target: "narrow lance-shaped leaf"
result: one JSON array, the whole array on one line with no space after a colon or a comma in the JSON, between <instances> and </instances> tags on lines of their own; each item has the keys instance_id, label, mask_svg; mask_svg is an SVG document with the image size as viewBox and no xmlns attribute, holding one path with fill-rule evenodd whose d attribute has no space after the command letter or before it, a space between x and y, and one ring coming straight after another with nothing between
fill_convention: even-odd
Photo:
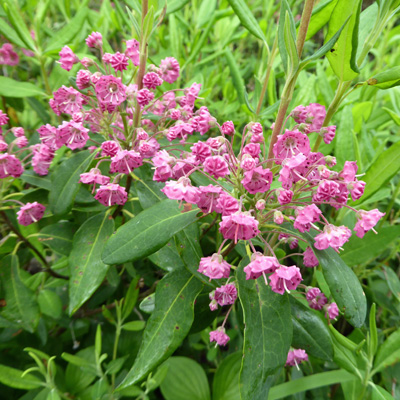
<instances>
[{"instance_id":1,"label":"narrow lance-shaped leaf","mask_svg":"<svg viewBox=\"0 0 400 400\"><path fill-rule=\"evenodd\" d=\"M240 375L240 391L242 400L265 400L272 382L272 376L285 364L292 339L292 330L290 304L287 294L282 295L272 292L269 286L266 286L262 276L256 280L246 280L243 268L249 261L247 256L241 262L236 272L239 298L243 309L245 327L242 365Z\"/></svg>"},{"instance_id":2,"label":"narrow lance-shaped leaf","mask_svg":"<svg viewBox=\"0 0 400 400\"><path fill-rule=\"evenodd\" d=\"M292 37L296 39L296 34L294 21L292 13L287 1L288 0L282 0L281 5L280 11L280 15L278 27L278 45L280 54L284 68L285 72L287 72L289 67L288 62L289 64L289 56L287 48L285 39L285 35L286 15L288 15L289 19L289 24L291 32Z\"/></svg>"},{"instance_id":3,"label":"narrow lance-shaped leaf","mask_svg":"<svg viewBox=\"0 0 400 400\"><path fill-rule=\"evenodd\" d=\"M73 155L72 157L64 161L52 175L52 190L49 196L49 204L51 209L54 214L66 214L71 208L76 195L79 189L79 182L80 174L84 173L96 154L96 152L91 153L88 151L83 151Z\"/></svg>"},{"instance_id":4,"label":"narrow lance-shaped leaf","mask_svg":"<svg viewBox=\"0 0 400 400\"><path fill-rule=\"evenodd\" d=\"M338 0L327 0L320 3L313 8L312 14L309 26L307 31L306 40L308 40L314 36L318 31L328 23L331 16L334 8Z\"/></svg>"},{"instance_id":5,"label":"narrow lance-shaped leaf","mask_svg":"<svg viewBox=\"0 0 400 400\"><path fill-rule=\"evenodd\" d=\"M104 249L102 256L103 262L110 264L122 263L128 261L133 261L147 256L155 252L166 244L170 239L174 235L196 220L197 209L187 212L181 212L176 201L166 199L143 211L118 229L115 234L111 236Z\"/></svg>"},{"instance_id":6,"label":"narrow lance-shaped leaf","mask_svg":"<svg viewBox=\"0 0 400 400\"><path fill-rule=\"evenodd\" d=\"M70 275L69 286L69 295L70 299L69 310L70 314L74 313L95 291L99 287L106 275L109 265L104 264L101 259L101 252L108 239L114 230L114 221L108 213L102 213L92 217L83 223L83 224L76 233L73 240L72 251L69 258Z\"/></svg>"},{"instance_id":7,"label":"narrow lance-shaped leaf","mask_svg":"<svg viewBox=\"0 0 400 400\"><path fill-rule=\"evenodd\" d=\"M139 352L134 364L126 377L119 387L119 389L129 386L138 382L145 378L147 374L174 352L181 343L188 333L192 324L194 315L193 311L195 299L200 292L203 286L192 274L184 269L180 269L172 272L165 276L157 286L155 298L155 309L148 320Z\"/></svg>"},{"instance_id":8,"label":"narrow lance-shaped leaf","mask_svg":"<svg viewBox=\"0 0 400 400\"><path fill-rule=\"evenodd\" d=\"M26 330L33 333L39 321L39 309L33 291L26 287L20 278L18 257L15 255L9 255L2 259L1 263L2 265L0 272L1 279L4 290L6 306L2 308L1 315L5 318L16 323Z\"/></svg>"},{"instance_id":9,"label":"narrow lance-shaped leaf","mask_svg":"<svg viewBox=\"0 0 400 400\"><path fill-rule=\"evenodd\" d=\"M385 71L379 73L375 75L367 81L368 85L376 87L380 89L388 89L400 85L400 66L396 66Z\"/></svg>"},{"instance_id":10,"label":"narrow lance-shaped leaf","mask_svg":"<svg viewBox=\"0 0 400 400\"><path fill-rule=\"evenodd\" d=\"M7 97L11 96L17 98L21 98L37 96L45 96L45 93L38 86L28 82L23 82L17 81L8 77L0 76L0 95Z\"/></svg>"}]
</instances>

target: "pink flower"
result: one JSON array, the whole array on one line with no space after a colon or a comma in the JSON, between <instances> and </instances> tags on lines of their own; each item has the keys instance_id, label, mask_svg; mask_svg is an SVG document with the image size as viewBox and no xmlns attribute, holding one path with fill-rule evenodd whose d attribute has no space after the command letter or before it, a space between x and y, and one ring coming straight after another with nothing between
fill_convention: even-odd
<instances>
[{"instance_id":1,"label":"pink flower","mask_svg":"<svg viewBox=\"0 0 400 400\"><path fill-rule=\"evenodd\" d=\"M132 62L135 66L139 66L140 60L139 46L139 42L135 39L131 39L126 41L127 50L125 52L126 55L130 58Z\"/></svg>"},{"instance_id":2,"label":"pink flower","mask_svg":"<svg viewBox=\"0 0 400 400\"><path fill-rule=\"evenodd\" d=\"M261 149L260 148L260 144L258 143L251 143L244 146L243 150L243 154L249 154L254 158L258 157L260 153Z\"/></svg>"},{"instance_id":3,"label":"pink flower","mask_svg":"<svg viewBox=\"0 0 400 400\"><path fill-rule=\"evenodd\" d=\"M13 46L9 43L4 43L1 49L0 50L0 65L5 65L14 66L18 64L19 62L19 57L17 53L13 50ZM22 51L24 50L23 48Z\"/></svg>"},{"instance_id":4,"label":"pink flower","mask_svg":"<svg viewBox=\"0 0 400 400\"><path fill-rule=\"evenodd\" d=\"M200 141L196 143L191 147L192 153L198 161L203 162L204 162L206 158L211 156L211 148L205 143L201 141Z\"/></svg>"},{"instance_id":5,"label":"pink flower","mask_svg":"<svg viewBox=\"0 0 400 400\"><path fill-rule=\"evenodd\" d=\"M299 267L293 266L287 267L282 265L270 276L270 284L272 291L283 295L285 291L289 293L290 290L295 290L300 283L302 279Z\"/></svg>"},{"instance_id":6,"label":"pink flower","mask_svg":"<svg viewBox=\"0 0 400 400\"><path fill-rule=\"evenodd\" d=\"M184 105L190 106L188 107L193 108L195 100L197 99L202 85L201 84L193 83L190 88L186 88L184 91L185 96L184 99L184 104L180 104L183 106Z\"/></svg>"},{"instance_id":7,"label":"pink flower","mask_svg":"<svg viewBox=\"0 0 400 400\"><path fill-rule=\"evenodd\" d=\"M90 87L91 81L90 79L91 75L90 71L86 70L79 70L77 74L76 83L77 87L82 90L87 88Z\"/></svg>"},{"instance_id":8,"label":"pink flower","mask_svg":"<svg viewBox=\"0 0 400 400\"><path fill-rule=\"evenodd\" d=\"M317 310L321 310L326 303L327 303L327 299L325 295L321 292L319 288L314 287L312 288L307 289L306 296L306 300L307 300L310 307L311 308Z\"/></svg>"},{"instance_id":9,"label":"pink flower","mask_svg":"<svg viewBox=\"0 0 400 400\"><path fill-rule=\"evenodd\" d=\"M197 187L193 187L189 178L182 177L175 181L168 181L165 186L161 191L170 199L176 200L185 201L189 203L195 204L199 201L201 192Z\"/></svg>"},{"instance_id":10,"label":"pink flower","mask_svg":"<svg viewBox=\"0 0 400 400\"><path fill-rule=\"evenodd\" d=\"M145 74L143 78L143 84L146 88L150 89L154 89L158 86L160 86L163 82L163 81L159 76L159 75L154 72L150 72L146 74Z\"/></svg>"},{"instance_id":11,"label":"pink flower","mask_svg":"<svg viewBox=\"0 0 400 400\"><path fill-rule=\"evenodd\" d=\"M171 57L164 58L166 59L161 60L160 67L161 73L161 78L165 81L172 84L173 83L178 79L180 71L180 67L178 62L175 58Z\"/></svg>"},{"instance_id":12,"label":"pink flower","mask_svg":"<svg viewBox=\"0 0 400 400\"><path fill-rule=\"evenodd\" d=\"M81 110L84 104L84 100L80 92L71 87L63 86L53 93L54 98L51 104L50 104L54 112L58 115L62 113L66 113L71 115Z\"/></svg>"},{"instance_id":13,"label":"pink flower","mask_svg":"<svg viewBox=\"0 0 400 400\"><path fill-rule=\"evenodd\" d=\"M9 119L7 115L8 114L3 113L2 109L1 111L0 109L0 126L5 125L8 123Z\"/></svg>"},{"instance_id":14,"label":"pink flower","mask_svg":"<svg viewBox=\"0 0 400 400\"><path fill-rule=\"evenodd\" d=\"M222 216L222 220L220 223L220 231L225 239L229 239L234 240L235 244L239 240L248 240L257 236L260 232L258 229L259 222L252 216L247 212L241 212L239 211L235 213L227 216Z\"/></svg>"},{"instance_id":15,"label":"pink flower","mask_svg":"<svg viewBox=\"0 0 400 400\"><path fill-rule=\"evenodd\" d=\"M356 215L359 218L355 226L354 230L357 236L363 238L366 232L372 230L377 233L373 228L378 222L386 213L381 213L378 209L374 209L370 211L359 210Z\"/></svg>"},{"instance_id":16,"label":"pink flower","mask_svg":"<svg viewBox=\"0 0 400 400\"><path fill-rule=\"evenodd\" d=\"M204 171L208 173L216 178L223 177L229 174L229 170L228 165L224 158L221 156L212 156L206 158L203 165L204 165Z\"/></svg>"},{"instance_id":17,"label":"pink flower","mask_svg":"<svg viewBox=\"0 0 400 400\"><path fill-rule=\"evenodd\" d=\"M298 213L294 223L294 228L299 230L302 234L303 233L310 230L312 223L318 222L322 213L319 209L314 203L302 209L299 208L297 209Z\"/></svg>"},{"instance_id":18,"label":"pink flower","mask_svg":"<svg viewBox=\"0 0 400 400\"><path fill-rule=\"evenodd\" d=\"M336 127L337 126L329 126L321 129L320 133L323 135L323 139L326 144L330 144L334 138L335 137Z\"/></svg>"},{"instance_id":19,"label":"pink flower","mask_svg":"<svg viewBox=\"0 0 400 400\"><path fill-rule=\"evenodd\" d=\"M126 100L126 86L122 83L120 79L115 77L111 75L101 76L95 86L97 96L100 102L111 105L115 106L119 105Z\"/></svg>"},{"instance_id":20,"label":"pink flower","mask_svg":"<svg viewBox=\"0 0 400 400\"><path fill-rule=\"evenodd\" d=\"M195 131L199 132L202 136L203 135L208 132L208 131L214 123L215 122L215 118L211 116L207 108L207 107L202 106L196 114L198 115L192 119L191 123Z\"/></svg>"},{"instance_id":21,"label":"pink flower","mask_svg":"<svg viewBox=\"0 0 400 400\"><path fill-rule=\"evenodd\" d=\"M143 163L141 155L137 152L133 150L127 151L129 150L119 150L116 155L112 157L111 162L110 169L110 173L119 173L130 174L134 168L140 167Z\"/></svg>"},{"instance_id":22,"label":"pink flower","mask_svg":"<svg viewBox=\"0 0 400 400\"><path fill-rule=\"evenodd\" d=\"M0 154L0 179L5 178L9 176L17 177L21 176L24 171L23 167L19 159L17 158L13 155L6 153L4 154Z\"/></svg>"},{"instance_id":23,"label":"pink flower","mask_svg":"<svg viewBox=\"0 0 400 400\"><path fill-rule=\"evenodd\" d=\"M328 312L329 319L336 319L339 314L339 310L336 303L330 303L327 307L327 314Z\"/></svg>"},{"instance_id":24,"label":"pink flower","mask_svg":"<svg viewBox=\"0 0 400 400\"><path fill-rule=\"evenodd\" d=\"M323 250L331 247L336 250L340 249L344 244L344 243L348 241L351 235L350 229L345 226L339 226L339 227L329 224L324 227L324 231L315 237L315 242L314 246L319 250Z\"/></svg>"},{"instance_id":25,"label":"pink flower","mask_svg":"<svg viewBox=\"0 0 400 400\"><path fill-rule=\"evenodd\" d=\"M273 152L276 159L276 164L281 164L284 159L290 158L297 155L297 154L302 153L306 156L310 153L310 145L308 137L304 134L296 130L292 131L287 130L283 135L279 135L277 141L273 147Z\"/></svg>"},{"instance_id":26,"label":"pink flower","mask_svg":"<svg viewBox=\"0 0 400 400\"><path fill-rule=\"evenodd\" d=\"M129 59L126 56L126 55L119 52L115 52L117 53L113 54L110 60L110 63L114 70L117 71L122 71L127 69Z\"/></svg>"},{"instance_id":27,"label":"pink flower","mask_svg":"<svg viewBox=\"0 0 400 400\"><path fill-rule=\"evenodd\" d=\"M40 136L42 143L47 145L47 146L53 150L55 150L59 148L59 147L56 142L57 138L57 128L54 127L49 124L45 124L47 125L43 125L37 130Z\"/></svg>"},{"instance_id":28,"label":"pink flower","mask_svg":"<svg viewBox=\"0 0 400 400\"><path fill-rule=\"evenodd\" d=\"M232 121L227 121L222 124L221 129L224 134L230 136L234 134L235 130L235 129L234 125Z\"/></svg>"},{"instance_id":29,"label":"pink flower","mask_svg":"<svg viewBox=\"0 0 400 400\"><path fill-rule=\"evenodd\" d=\"M268 169L263 169L262 166L260 166L244 173L244 178L241 182L247 191L252 194L259 193L263 193L269 190L272 182L273 178L272 172Z\"/></svg>"},{"instance_id":30,"label":"pink flower","mask_svg":"<svg viewBox=\"0 0 400 400\"><path fill-rule=\"evenodd\" d=\"M354 161L346 161L344 165L344 169L340 172L339 177L345 181L346 183L355 181L355 177L358 169L357 163Z\"/></svg>"},{"instance_id":31,"label":"pink flower","mask_svg":"<svg viewBox=\"0 0 400 400\"><path fill-rule=\"evenodd\" d=\"M219 211L222 215L223 216L227 216L239 211L239 204L237 200L231 196L223 192L219 197L217 200L217 206Z\"/></svg>"},{"instance_id":32,"label":"pink flower","mask_svg":"<svg viewBox=\"0 0 400 400\"><path fill-rule=\"evenodd\" d=\"M86 43L88 47L92 48L96 48L100 49L102 46L102 37L101 33L97 32L92 32L86 39Z\"/></svg>"},{"instance_id":33,"label":"pink flower","mask_svg":"<svg viewBox=\"0 0 400 400\"><path fill-rule=\"evenodd\" d=\"M78 58L68 46L64 46L60 52L59 54L61 67L66 70L69 71L71 70L73 65L79 62Z\"/></svg>"},{"instance_id":34,"label":"pink flower","mask_svg":"<svg viewBox=\"0 0 400 400\"><path fill-rule=\"evenodd\" d=\"M243 156L240 164L241 168L247 171L253 170L256 166L258 162L258 159L253 158L250 154L244 154Z\"/></svg>"},{"instance_id":35,"label":"pink flower","mask_svg":"<svg viewBox=\"0 0 400 400\"><path fill-rule=\"evenodd\" d=\"M280 190L278 193L278 202L282 205L289 204L292 200L293 196L293 192L290 190Z\"/></svg>"},{"instance_id":36,"label":"pink flower","mask_svg":"<svg viewBox=\"0 0 400 400\"><path fill-rule=\"evenodd\" d=\"M237 297L237 290L234 284L227 284L220 287L215 290L214 298L220 306L230 305L234 303Z\"/></svg>"},{"instance_id":37,"label":"pink flower","mask_svg":"<svg viewBox=\"0 0 400 400\"><path fill-rule=\"evenodd\" d=\"M211 256L201 258L199 266L198 271L211 279L215 279L228 278L230 273L231 266L225 261L221 255L215 253Z\"/></svg>"},{"instance_id":38,"label":"pink flower","mask_svg":"<svg viewBox=\"0 0 400 400\"><path fill-rule=\"evenodd\" d=\"M109 156L114 157L120 149L120 147L118 143L114 141L106 141L101 144L102 153L101 154L102 157Z\"/></svg>"},{"instance_id":39,"label":"pink flower","mask_svg":"<svg viewBox=\"0 0 400 400\"><path fill-rule=\"evenodd\" d=\"M97 168L93 168L87 173L80 174L80 178L79 182L86 184L95 184L106 185L110 182L110 177L102 175L100 170Z\"/></svg>"},{"instance_id":40,"label":"pink flower","mask_svg":"<svg viewBox=\"0 0 400 400\"><path fill-rule=\"evenodd\" d=\"M45 207L41 204L37 202L29 203L28 201L28 203L21 207L19 211L17 213L18 219L18 223L25 226L29 225L38 221L43 217L45 209Z\"/></svg>"},{"instance_id":41,"label":"pink flower","mask_svg":"<svg viewBox=\"0 0 400 400\"><path fill-rule=\"evenodd\" d=\"M4 140L0 139L0 152L2 152L6 150L7 150L8 146L8 145Z\"/></svg>"},{"instance_id":42,"label":"pink flower","mask_svg":"<svg viewBox=\"0 0 400 400\"><path fill-rule=\"evenodd\" d=\"M159 149L160 148L160 144L158 142L155 138L151 138L145 141L140 141L139 150L140 154L144 157L153 157Z\"/></svg>"},{"instance_id":43,"label":"pink flower","mask_svg":"<svg viewBox=\"0 0 400 400\"><path fill-rule=\"evenodd\" d=\"M210 213L215 211L219 212L220 210L217 204L217 200L222 192L221 188L211 184L207 186L199 186L200 194L199 200L196 205L205 213Z\"/></svg>"},{"instance_id":44,"label":"pink flower","mask_svg":"<svg viewBox=\"0 0 400 400\"><path fill-rule=\"evenodd\" d=\"M102 204L106 206L111 206L115 204L124 205L127 200L127 193L124 188L117 184L110 183L112 184L104 185L100 186L94 198Z\"/></svg>"},{"instance_id":45,"label":"pink flower","mask_svg":"<svg viewBox=\"0 0 400 400\"><path fill-rule=\"evenodd\" d=\"M291 350L290 350L287 357L286 366L294 366L304 361L308 361L308 356L304 349L295 349Z\"/></svg>"},{"instance_id":46,"label":"pink flower","mask_svg":"<svg viewBox=\"0 0 400 400\"><path fill-rule=\"evenodd\" d=\"M256 202L255 208L260 211L264 210L266 206L266 203L264 199L261 199Z\"/></svg>"},{"instance_id":47,"label":"pink flower","mask_svg":"<svg viewBox=\"0 0 400 400\"><path fill-rule=\"evenodd\" d=\"M193 133L194 129L191 124L178 121L178 123L170 128L166 136L169 141L173 141L175 139L180 138L185 139L188 135Z\"/></svg>"},{"instance_id":48,"label":"pink flower","mask_svg":"<svg viewBox=\"0 0 400 400\"><path fill-rule=\"evenodd\" d=\"M68 122L64 121L63 124L58 127L57 134L56 143L58 147L60 147L65 144L68 147L73 150L85 147L86 143L89 138L88 134L89 130L82 125L82 123L77 123L73 121Z\"/></svg>"},{"instance_id":49,"label":"pink flower","mask_svg":"<svg viewBox=\"0 0 400 400\"><path fill-rule=\"evenodd\" d=\"M113 55L110 53L104 53L102 57L102 61L106 64L110 64L111 63L111 59Z\"/></svg>"},{"instance_id":50,"label":"pink flower","mask_svg":"<svg viewBox=\"0 0 400 400\"><path fill-rule=\"evenodd\" d=\"M307 267L312 268L318 266L319 262L317 258L314 253L310 247L307 247L307 248L303 254L303 264Z\"/></svg>"},{"instance_id":51,"label":"pink flower","mask_svg":"<svg viewBox=\"0 0 400 400\"><path fill-rule=\"evenodd\" d=\"M28 145L28 139L24 136L17 138L16 143L16 144L18 148L22 148Z\"/></svg>"},{"instance_id":52,"label":"pink flower","mask_svg":"<svg viewBox=\"0 0 400 400\"><path fill-rule=\"evenodd\" d=\"M33 153L32 164L34 171L38 174L43 176L47 175L52 161L54 157L54 150L45 144L43 143L33 146Z\"/></svg>"},{"instance_id":53,"label":"pink flower","mask_svg":"<svg viewBox=\"0 0 400 400\"><path fill-rule=\"evenodd\" d=\"M293 110L290 115L297 123L301 124L306 122L307 114L307 108L304 106L300 105L293 109Z\"/></svg>"},{"instance_id":54,"label":"pink flower","mask_svg":"<svg viewBox=\"0 0 400 400\"><path fill-rule=\"evenodd\" d=\"M307 128L306 129L306 133L317 132L321 130L326 114L326 112L325 107L317 103L313 103L306 107L307 111L307 117L305 122L309 124Z\"/></svg>"},{"instance_id":55,"label":"pink flower","mask_svg":"<svg viewBox=\"0 0 400 400\"><path fill-rule=\"evenodd\" d=\"M144 107L145 106L149 104L154 98L154 93L149 91L149 90L145 88L140 90L137 93L137 100L140 106Z\"/></svg>"},{"instance_id":56,"label":"pink flower","mask_svg":"<svg viewBox=\"0 0 400 400\"><path fill-rule=\"evenodd\" d=\"M340 186L337 182L326 180L321 180L318 186L316 195L313 198L313 200L318 201L328 201L332 198L333 198L339 194L340 194Z\"/></svg>"},{"instance_id":57,"label":"pink flower","mask_svg":"<svg viewBox=\"0 0 400 400\"><path fill-rule=\"evenodd\" d=\"M16 138L25 136L25 133L24 128L20 127L15 127L11 128L11 130Z\"/></svg>"},{"instance_id":58,"label":"pink flower","mask_svg":"<svg viewBox=\"0 0 400 400\"><path fill-rule=\"evenodd\" d=\"M244 269L246 276L246 280L259 278L262 275L271 273L275 272L278 267L279 269L279 263L275 257L263 256L261 253L257 252L251 256L251 261Z\"/></svg>"},{"instance_id":59,"label":"pink flower","mask_svg":"<svg viewBox=\"0 0 400 400\"><path fill-rule=\"evenodd\" d=\"M212 342L216 342L217 345L221 346L225 346L228 342L230 340L229 336L225 333L225 329L222 327L221 327L214 331L211 331L210 334L210 343Z\"/></svg>"},{"instance_id":60,"label":"pink flower","mask_svg":"<svg viewBox=\"0 0 400 400\"><path fill-rule=\"evenodd\" d=\"M281 211L277 210L279 211L275 211L273 216L274 222L275 223L279 225L283 223L284 221L284 217Z\"/></svg>"},{"instance_id":61,"label":"pink flower","mask_svg":"<svg viewBox=\"0 0 400 400\"><path fill-rule=\"evenodd\" d=\"M355 201L361 198L364 193L364 191L366 183L364 181L360 181L356 180L358 181L353 182L348 185L348 189L350 190L351 196L353 201Z\"/></svg>"}]
</instances>

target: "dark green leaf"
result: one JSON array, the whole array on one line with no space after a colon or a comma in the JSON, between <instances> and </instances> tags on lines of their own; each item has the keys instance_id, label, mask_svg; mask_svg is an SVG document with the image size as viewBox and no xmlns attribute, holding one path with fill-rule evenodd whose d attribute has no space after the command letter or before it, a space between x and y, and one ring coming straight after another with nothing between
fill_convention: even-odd
<instances>
[{"instance_id":1,"label":"dark green leaf","mask_svg":"<svg viewBox=\"0 0 400 400\"><path fill-rule=\"evenodd\" d=\"M239 298L243 309L245 326L244 339L243 357L240 375L240 391L242 400L264 400L267 396L270 387L272 383L272 376L285 364L292 339L292 329L289 300L287 294L282 295L272 292L270 287L266 286L262 277L257 280L246 280L243 268L249 261L247 256L240 264L236 272Z\"/></svg>"},{"instance_id":2,"label":"dark green leaf","mask_svg":"<svg viewBox=\"0 0 400 400\"><path fill-rule=\"evenodd\" d=\"M202 288L202 284L190 273L184 269L170 272L163 278L157 286L155 300L155 309L148 320L139 352L134 364L125 379L121 384L120 389L141 381L152 370L174 352L186 336L190 329L193 319L193 315L194 301Z\"/></svg>"},{"instance_id":3,"label":"dark green leaf","mask_svg":"<svg viewBox=\"0 0 400 400\"><path fill-rule=\"evenodd\" d=\"M114 235L110 238L106 245L102 255L103 261L108 264L114 264L137 260L147 256L153 253L165 245L169 240L174 235L196 220L197 209L187 212L181 212L176 201L166 199L143 211L118 229Z\"/></svg>"},{"instance_id":4,"label":"dark green leaf","mask_svg":"<svg viewBox=\"0 0 400 400\"><path fill-rule=\"evenodd\" d=\"M333 357L333 349L329 331L327 327L321 319L319 314L315 311L308 308L291 296L290 298L293 329L293 335L292 344L297 348L305 349L308 354L327 361L331 361Z\"/></svg>"},{"instance_id":5,"label":"dark green leaf","mask_svg":"<svg viewBox=\"0 0 400 400\"><path fill-rule=\"evenodd\" d=\"M380 347L378 351L377 355L374 361L374 373L378 372L382 370L386 367L393 364L400 362L400 329L398 329L388 337Z\"/></svg>"},{"instance_id":6,"label":"dark green leaf","mask_svg":"<svg viewBox=\"0 0 400 400\"><path fill-rule=\"evenodd\" d=\"M185 266L180 256L174 239L171 239L167 244L159 250L153 254L149 256L150 260L159 267L169 272L173 270L178 269Z\"/></svg>"},{"instance_id":7,"label":"dark green leaf","mask_svg":"<svg viewBox=\"0 0 400 400\"><path fill-rule=\"evenodd\" d=\"M161 391L165 400L210 400L210 392L207 377L201 365L187 357L172 357L164 363L169 367L165 378L161 384Z\"/></svg>"},{"instance_id":8,"label":"dark green leaf","mask_svg":"<svg viewBox=\"0 0 400 400\"><path fill-rule=\"evenodd\" d=\"M114 221L108 213L103 213L94 216L84 222L74 236L72 251L69 258L70 275L69 286L69 294L70 300L69 309L69 313L73 314L85 301L89 299L105 278L109 266L103 263L101 259L101 252L108 239L114 230Z\"/></svg>"},{"instance_id":9,"label":"dark green leaf","mask_svg":"<svg viewBox=\"0 0 400 400\"><path fill-rule=\"evenodd\" d=\"M91 153L88 151L82 151L75 154L70 158L62 162L57 169L52 175L52 190L49 196L49 204L51 209L54 214L59 215L67 213L71 208L79 188L79 184L80 174L84 173L96 154L96 152Z\"/></svg>"},{"instance_id":10,"label":"dark green leaf","mask_svg":"<svg viewBox=\"0 0 400 400\"><path fill-rule=\"evenodd\" d=\"M240 400L239 381L239 375L241 367L242 355L239 351L226 357L219 366L215 374L213 382L213 400Z\"/></svg>"},{"instance_id":11,"label":"dark green leaf","mask_svg":"<svg viewBox=\"0 0 400 400\"><path fill-rule=\"evenodd\" d=\"M51 181L48 176L44 177L42 176L38 176L34 171L30 170L26 170L22 175L20 179L30 184L46 190L50 191L52 187Z\"/></svg>"},{"instance_id":12,"label":"dark green leaf","mask_svg":"<svg viewBox=\"0 0 400 400\"><path fill-rule=\"evenodd\" d=\"M45 92L41 90L39 86L32 83L27 82L23 82L17 81L11 78L3 76L0 76L0 95L2 96L9 97L12 93L12 97L16 98L20 98L38 96L45 96Z\"/></svg>"},{"instance_id":13,"label":"dark green leaf","mask_svg":"<svg viewBox=\"0 0 400 400\"><path fill-rule=\"evenodd\" d=\"M68 221L61 221L55 224L47 226L41 230L38 236L39 240L44 244L59 254L69 256L72 248L72 240L77 228L76 225Z\"/></svg>"},{"instance_id":14,"label":"dark green leaf","mask_svg":"<svg viewBox=\"0 0 400 400\"><path fill-rule=\"evenodd\" d=\"M62 314L62 303L60 297L53 291L49 289L42 289L39 293L38 298L38 302L40 310L42 313L55 319L59 319Z\"/></svg>"}]
</instances>

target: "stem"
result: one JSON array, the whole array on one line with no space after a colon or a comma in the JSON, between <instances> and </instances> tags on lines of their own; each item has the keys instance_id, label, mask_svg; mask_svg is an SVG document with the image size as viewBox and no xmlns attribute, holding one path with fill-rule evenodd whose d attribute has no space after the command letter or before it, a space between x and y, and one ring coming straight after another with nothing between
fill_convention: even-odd
<instances>
[{"instance_id":1,"label":"stem","mask_svg":"<svg viewBox=\"0 0 400 400\"><path fill-rule=\"evenodd\" d=\"M0 211L0 213L4 221L9 228L16 234L18 238L26 244L26 246L30 248L40 259L45 266L45 271L51 275L52 276L56 278L67 280L69 279L67 276L61 275L51 269L50 266L47 261L37 248L27 239L14 227L4 211Z\"/></svg>"},{"instance_id":2,"label":"stem","mask_svg":"<svg viewBox=\"0 0 400 400\"><path fill-rule=\"evenodd\" d=\"M121 327L121 320L118 320L116 327L116 333L113 350L113 356L112 360L114 361L116 359L117 355L118 345L121 332L122 328ZM112 384L113 389L115 385L115 373L113 373L111 378Z\"/></svg>"},{"instance_id":3,"label":"stem","mask_svg":"<svg viewBox=\"0 0 400 400\"><path fill-rule=\"evenodd\" d=\"M50 96L52 95L52 91L50 86L49 83L48 76L45 69L45 62L43 57L40 57L40 68L43 80L45 85L46 93Z\"/></svg>"},{"instance_id":4,"label":"stem","mask_svg":"<svg viewBox=\"0 0 400 400\"><path fill-rule=\"evenodd\" d=\"M270 75L275 57L277 53L277 51L278 35L276 35L271 52L267 67L267 69L265 77L264 82L260 96L256 111L256 116L258 116L260 112L263 102L268 85Z\"/></svg>"},{"instance_id":5,"label":"stem","mask_svg":"<svg viewBox=\"0 0 400 400\"><path fill-rule=\"evenodd\" d=\"M299 58L301 58L301 56L303 49L308 29L314 4L314 0L306 0L303 10L299 29L297 39L296 45Z\"/></svg>"}]
</instances>

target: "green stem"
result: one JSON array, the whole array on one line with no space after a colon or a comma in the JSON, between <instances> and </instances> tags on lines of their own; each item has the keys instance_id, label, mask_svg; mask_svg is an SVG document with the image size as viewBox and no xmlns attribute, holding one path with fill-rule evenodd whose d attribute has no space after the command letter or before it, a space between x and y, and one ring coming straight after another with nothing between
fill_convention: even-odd
<instances>
[{"instance_id":1,"label":"green stem","mask_svg":"<svg viewBox=\"0 0 400 400\"><path fill-rule=\"evenodd\" d=\"M52 95L52 91L49 83L48 76L45 69L45 61L43 57L40 57L40 68L43 80L45 85L46 93L50 96Z\"/></svg>"},{"instance_id":2,"label":"green stem","mask_svg":"<svg viewBox=\"0 0 400 400\"><path fill-rule=\"evenodd\" d=\"M113 356L112 361L116 360L119 341L122 328L121 327L121 320L118 320L117 322L116 329L116 333L113 350ZM111 377L112 384L112 388L116 387L115 386L115 379L116 375L114 372Z\"/></svg>"}]
</instances>

